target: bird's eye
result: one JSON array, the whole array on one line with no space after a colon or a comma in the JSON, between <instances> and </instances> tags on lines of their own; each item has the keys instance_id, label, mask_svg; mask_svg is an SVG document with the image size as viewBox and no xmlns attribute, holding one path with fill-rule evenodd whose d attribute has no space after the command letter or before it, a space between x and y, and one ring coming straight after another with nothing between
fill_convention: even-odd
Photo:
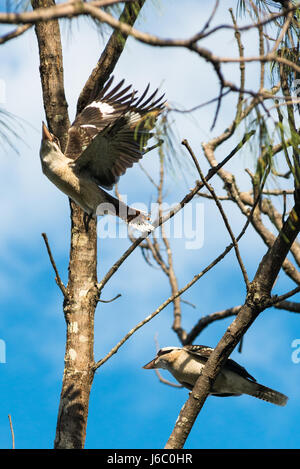
<instances>
[{"instance_id":1,"label":"bird's eye","mask_svg":"<svg viewBox=\"0 0 300 469\"><path fill-rule=\"evenodd\" d=\"M171 352L173 350L165 350L161 349L161 351L160 349L157 355L160 356Z\"/></svg>"},{"instance_id":2,"label":"bird's eye","mask_svg":"<svg viewBox=\"0 0 300 469\"><path fill-rule=\"evenodd\" d=\"M57 137L53 135L53 141L55 142L59 149L61 149L59 139Z\"/></svg>"}]
</instances>

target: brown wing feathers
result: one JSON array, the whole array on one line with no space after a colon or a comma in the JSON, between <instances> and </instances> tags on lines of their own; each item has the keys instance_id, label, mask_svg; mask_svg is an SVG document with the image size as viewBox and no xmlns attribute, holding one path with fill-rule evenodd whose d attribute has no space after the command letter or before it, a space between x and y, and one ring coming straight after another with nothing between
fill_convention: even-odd
<instances>
[{"instance_id":1,"label":"brown wing feathers","mask_svg":"<svg viewBox=\"0 0 300 469\"><path fill-rule=\"evenodd\" d=\"M145 143L153 134L149 131L154 127L157 116L163 111L163 95L154 101L158 89L147 97L150 85L148 85L140 97L136 97L136 91L130 92L131 85L122 89L124 79L110 91L113 78L112 76L98 95L96 99L88 104L78 116L69 130L69 137L65 156L76 160L76 167L78 171L87 171L92 178L100 185L110 189L124 172L143 156Z\"/></svg>"},{"instance_id":2,"label":"brown wing feathers","mask_svg":"<svg viewBox=\"0 0 300 469\"><path fill-rule=\"evenodd\" d=\"M74 159L78 158L91 142L94 137L117 119L122 113L126 111L133 99L135 92L126 95L127 91L133 86L128 86L118 93L120 88L124 82L123 80L107 94L106 93L113 81L112 76L98 95L96 99L89 103L76 118L68 132L68 141L65 153L67 157Z\"/></svg>"},{"instance_id":3,"label":"brown wing feathers","mask_svg":"<svg viewBox=\"0 0 300 469\"><path fill-rule=\"evenodd\" d=\"M255 378L248 373L246 369L230 358L229 357L225 363L224 368L227 368L245 378L255 382L256 380ZM207 360L213 350L212 348L206 346L196 345L188 345L184 347L188 352L195 355L196 356L198 355L203 359Z\"/></svg>"}]
</instances>

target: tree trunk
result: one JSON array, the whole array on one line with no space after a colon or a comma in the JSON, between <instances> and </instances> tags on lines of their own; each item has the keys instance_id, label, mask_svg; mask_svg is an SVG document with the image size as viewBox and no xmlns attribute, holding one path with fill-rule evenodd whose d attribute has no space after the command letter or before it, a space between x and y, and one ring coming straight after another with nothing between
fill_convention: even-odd
<instances>
[{"instance_id":1,"label":"tree trunk","mask_svg":"<svg viewBox=\"0 0 300 469\"><path fill-rule=\"evenodd\" d=\"M69 267L69 278L64 300L64 310L67 328L65 359L65 365L55 440L55 448L84 448L90 391L94 374L93 369L94 315L98 297L98 292L96 287L97 279L97 225L95 220L90 220L87 231L83 222L83 211L71 201L71 243ZM40 61L40 71L44 106L49 128L59 139L63 150L65 146L67 133L70 124L67 109L64 87L63 60L59 24L57 19L45 22L37 23L35 29L38 41ZM50 7L55 4L54 0L32 0L32 8Z\"/></svg>"},{"instance_id":2,"label":"tree trunk","mask_svg":"<svg viewBox=\"0 0 300 469\"><path fill-rule=\"evenodd\" d=\"M83 211L71 201L71 215L72 219L69 273L69 279L67 287L67 293L64 303L64 310L67 327L67 332L63 381L57 424L55 443L55 448L84 448L90 392L94 374L93 368L94 362L93 348L94 344L94 315L98 296L97 285L97 243L96 220L90 220L88 232L83 225Z\"/></svg>"},{"instance_id":3,"label":"tree trunk","mask_svg":"<svg viewBox=\"0 0 300 469\"><path fill-rule=\"evenodd\" d=\"M64 79L63 62L61 40L59 24L57 20L37 23L35 29L39 47L40 67L40 72L45 113L49 130L60 140L61 147L64 152L68 129L70 124L67 110L68 106L65 95L64 86ZM56 4L54 0L31 0L33 9L50 7Z\"/></svg>"}]
</instances>

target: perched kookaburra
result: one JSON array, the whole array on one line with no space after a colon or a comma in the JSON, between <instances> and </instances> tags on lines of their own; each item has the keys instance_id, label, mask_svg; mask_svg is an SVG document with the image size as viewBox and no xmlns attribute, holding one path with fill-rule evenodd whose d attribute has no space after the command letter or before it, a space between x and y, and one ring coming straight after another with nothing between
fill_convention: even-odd
<instances>
[{"instance_id":1,"label":"perched kookaburra","mask_svg":"<svg viewBox=\"0 0 300 469\"><path fill-rule=\"evenodd\" d=\"M112 89L110 89L113 80L112 76L96 98L86 106L76 118L68 132L68 139L65 152L61 151L58 139L52 135L43 122L43 133L40 154L43 173L63 192L79 205L89 217L94 217L108 213L118 216L141 231L148 231L153 228L141 212L124 204L109 194L100 187L111 189L125 171L141 158L145 152L145 146L149 138L153 135L151 132L158 116L163 110L162 96L157 98L157 90L147 97L149 84L143 94L138 98L135 91L129 91L131 86L123 87L124 79Z\"/></svg>"},{"instance_id":2,"label":"perched kookaburra","mask_svg":"<svg viewBox=\"0 0 300 469\"><path fill-rule=\"evenodd\" d=\"M143 367L145 369L153 369L158 368L167 369L182 386L192 390L206 363L213 349L209 347L201 345L187 345L182 348L176 347L166 347L159 350L155 358ZM288 397L283 394L256 382L255 378L248 373L245 368L241 366L232 359L228 359L218 375L214 383L210 393L215 396L238 396L242 394L247 394L280 406L286 405Z\"/></svg>"}]
</instances>

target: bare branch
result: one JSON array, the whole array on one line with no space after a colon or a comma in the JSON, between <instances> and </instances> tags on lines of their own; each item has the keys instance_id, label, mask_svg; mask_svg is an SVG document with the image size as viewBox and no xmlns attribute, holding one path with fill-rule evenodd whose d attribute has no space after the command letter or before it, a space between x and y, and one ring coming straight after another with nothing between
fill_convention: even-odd
<instances>
[{"instance_id":1,"label":"bare branch","mask_svg":"<svg viewBox=\"0 0 300 469\"><path fill-rule=\"evenodd\" d=\"M156 369L154 370L160 382L169 386L177 388L183 388L183 386L179 384L172 382L164 378L161 374L158 369Z\"/></svg>"},{"instance_id":2,"label":"bare branch","mask_svg":"<svg viewBox=\"0 0 300 469\"><path fill-rule=\"evenodd\" d=\"M109 300L103 300L99 298L97 301L103 303L110 303L114 301L122 296L121 294L117 294L115 297Z\"/></svg>"},{"instance_id":3,"label":"bare branch","mask_svg":"<svg viewBox=\"0 0 300 469\"><path fill-rule=\"evenodd\" d=\"M164 224L161 224L161 233L163 242L166 249L168 262L167 274L171 288L172 295L175 295L178 291L178 284L177 279L175 273L173 262L173 257L171 248L170 243L165 233ZM173 312L174 319L172 327L178 336L181 341L183 341L186 335L181 326L181 305L180 298L176 297L173 302L174 307ZM158 196L157 200L159 208L159 218L161 219L163 215L162 211L163 195L164 173L164 158L163 154L160 154L160 177L158 187Z\"/></svg>"},{"instance_id":4,"label":"bare branch","mask_svg":"<svg viewBox=\"0 0 300 469\"><path fill-rule=\"evenodd\" d=\"M65 298L66 296L67 298L67 290L65 286L61 280L60 276L57 269L53 256L51 251L46 233L42 233L42 236L44 240L46 246L50 261L56 275L55 280L58 286L62 292Z\"/></svg>"},{"instance_id":5,"label":"bare branch","mask_svg":"<svg viewBox=\"0 0 300 469\"><path fill-rule=\"evenodd\" d=\"M202 38L197 34L188 39L165 39L136 30L131 26L116 19L108 13L100 9L99 5L104 5L104 2L92 2L86 3L69 2L43 9L39 9L32 12L14 13L0 13L0 23L14 24L27 23L34 23L51 19L65 17L72 17L84 14L88 14L95 18L99 21L107 24L114 29L119 30L122 34L129 35L142 42L153 46L164 47L183 47L195 52L205 60L210 62L217 74L220 81L221 88L228 87L237 92L237 88L229 82L225 82L220 72L220 64L224 63L253 62L258 62L262 63L275 61L275 62L287 65L299 73L300 69L298 65L284 57L279 57L276 52L270 52L264 55L255 57L250 57L228 58L216 56L206 49L201 47L196 43ZM295 11L299 5L295 5L288 9L288 11ZM239 31L243 30L246 28L238 27ZM262 22L259 22L256 27L261 26ZM286 13L282 12L278 17ZM235 30L238 28L230 26ZM250 25L252 28L256 26Z\"/></svg>"},{"instance_id":6,"label":"bare branch","mask_svg":"<svg viewBox=\"0 0 300 469\"><path fill-rule=\"evenodd\" d=\"M32 24L27 24L20 26L13 31L4 35L0 37L0 44L2 44L21 35L32 27Z\"/></svg>"},{"instance_id":7,"label":"bare branch","mask_svg":"<svg viewBox=\"0 0 300 469\"><path fill-rule=\"evenodd\" d=\"M245 66L244 62L240 62L240 91L237 106L237 110L235 120L238 123L242 114L242 107L244 96L243 89L244 91L245 83ZM240 58L244 57L244 47L241 40L241 35L237 27L237 25L235 17L233 13L233 11L230 7L229 11L235 28L236 28L235 33L235 37L237 42L239 53Z\"/></svg>"},{"instance_id":8,"label":"bare branch","mask_svg":"<svg viewBox=\"0 0 300 469\"><path fill-rule=\"evenodd\" d=\"M11 415L9 413L8 417L10 426L10 428L12 439L12 449L15 449L15 439L13 427Z\"/></svg>"},{"instance_id":9,"label":"bare branch","mask_svg":"<svg viewBox=\"0 0 300 469\"><path fill-rule=\"evenodd\" d=\"M210 314L202 317L199 320L187 335L186 339L184 344L191 344L202 331L210 324L216 321L235 315L240 311L241 305L240 305Z\"/></svg>"},{"instance_id":10,"label":"bare branch","mask_svg":"<svg viewBox=\"0 0 300 469\"><path fill-rule=\"evenodd\" d=\"M197 159L187 141L188 140L183 140L182 144L186 147L190 154L194 162L201 179L205 186L209 191L215 202L219 210L222 217L227 230L232 240L234 247L237 259L241 269L247 289L249 289L249 281L247 273L240 254L238 245L234 235L232 231L228 220L226 215L220 202L216 196L214 190L207 182L203 174Z\"/></svg>"},{"instance_id":11,"label":"bare branch","mask_svg":"<svg viewBox=\"0 0 300 469\"><path fill-rule=\"evenodd\" d=\"M290 248L300 229L300 206L296 204L291 212L287 221L284 225L282 230L271 247L263 258L258 268L245 302L235 319L227 329L225 333L210 356L188 399L183 407L177 420L173 431L166 445L166 449L182 448L191 429L206 399L217 376L230 354L260 313L269 305L270 293L285 258L288 253Z\"/></svg>"},{"instance_id":12,"label":"bare branch","mask_svg":"<svg viewBox=\"0 0 300 469\"><path fill-rule=\"evenodd\" d=\"M282 301L278 303L273 304L275 305L273 306L278 309L283 309L292 312L296 313L300 313L300 303L293 302L289 301Z\"/></svg>"},{"instance_id":13,"label":"bare branch","mask_svg":"<svg viewBox=\"0 0 300 469\"><path fill-rule=\"evenodd\" d=\"M277 305L278 308L278 303L285 301L288 298L296 294L300 291L300 286L299 286L287 293L282 295L273 297L271 302L273 305Z\"/></svg>"},{"instance_id":14,"label":"bare branch","mask_svg":"<svg viewBox=\"0 0 300 469\"><path fill-rule=\"evenodd\" d=\"M187 335L186 339L183 344L191 344L202 331L210 324L216 321L224 319L228 317L235 316L237 315L242 307L242 304L237 306L233 307L210 314L202 317L199 320ZM300 303L297 303L285 301L288 298L294 295L300 291L300 287L298 287L293 290L287 293L280 296L273 296L270 302L270 306L273 306L279 309L286 309L286 310L298 313L300 312Z\"/></svg>"}]
</instances>

